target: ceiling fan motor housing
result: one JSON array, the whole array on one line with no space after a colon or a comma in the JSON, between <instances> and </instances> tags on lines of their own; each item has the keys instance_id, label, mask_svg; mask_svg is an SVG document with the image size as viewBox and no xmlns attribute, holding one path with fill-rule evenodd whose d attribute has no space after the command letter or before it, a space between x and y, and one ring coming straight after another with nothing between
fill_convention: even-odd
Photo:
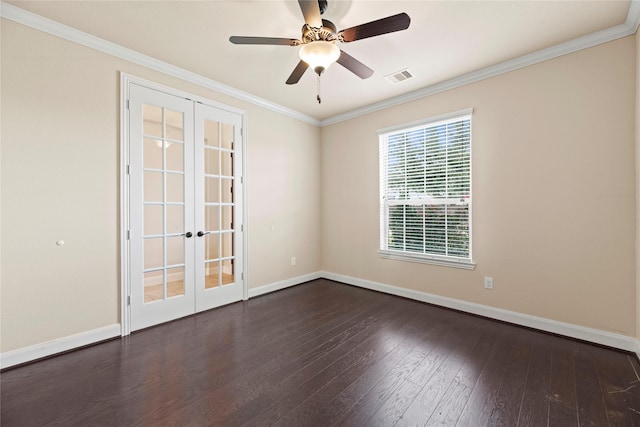
<instances>
[{"instance_id":1,"label":"ceiling fan motor housing","mask_svg":"<svg viewBox=\"0 0 640 427\"><path fill-rule=\"evenodd\" d=\"M303 25L302 30L302 39L303 43L308 43L319 40L326 41L333 41L337 39L336 32L337 34L337 27L330 21L322 19L323 26L318 28L312 27L307 24Z\"/></svg>"}]
</instances>

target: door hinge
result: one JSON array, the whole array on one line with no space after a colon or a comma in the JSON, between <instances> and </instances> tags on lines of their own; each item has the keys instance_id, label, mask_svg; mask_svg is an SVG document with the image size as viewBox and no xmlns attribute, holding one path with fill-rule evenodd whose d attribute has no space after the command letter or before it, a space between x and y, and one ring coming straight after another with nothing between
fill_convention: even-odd
<instances>
[{"instance_id":1,"label":"door hinge","mask_svg":"<svg viewBox=\"0 0 640 427\"><path fill-rule=\"evenodd\" d=\"M129 305L131 305L131 297L129 296L127 296L127 305L131 306Z\"/></svg>"},{"instance_id":2,"label":"door hinge","mask_svg":"<svg viewBox=\"0 0 640 427\"><path fill-rule=\"evenodd\" d=\"M126 105L126 109L129 110L130 108L130 100L127 99Z\"/></svg>"},{"instance_id":3,"label":"door hinge","mask_svg":"<svg viewBox=\"0 0 640 427\"><path fill-rule=\"evenodd\" d=\"M243 184L243 176L240 176L240 183Z\"/></svg>"},{"instance_id":4,"label":"door hinge","mask_svg":"<svg viewBox=\"0 0 640 427\"><path fill-rule=\"evenodd\" d=\"M244 227L243 224L241 224L240 229L241 233L242 232L244 231Z\"/></svg>"},{"instance_id":5,"label":"door hinge","mask_svg":"<svg viewBox=\"0 0 640 427\"><path fill-rule=\"evenodd\" d=\"M130 165L126 165L126 174L129 175L130 175Z\"/></svg>"},{"instance_id":6,"label":"door hinge","mask_svg":"<svg viewBox=\"0 0 640 427\"><path fill-rule=\"evenodd\" d=\"M241 280L244 280L244 273L241 273Z\"/></svg>"},{"instance_id":7,"label":"door hinge","mask_svg":"<svg viewBox=\"0 0 640 427\"><path fill-rule=\"evenodd\" d=\"M127 240L130 240L130 230L127 230Z\"/></svg>"}]
</instances>

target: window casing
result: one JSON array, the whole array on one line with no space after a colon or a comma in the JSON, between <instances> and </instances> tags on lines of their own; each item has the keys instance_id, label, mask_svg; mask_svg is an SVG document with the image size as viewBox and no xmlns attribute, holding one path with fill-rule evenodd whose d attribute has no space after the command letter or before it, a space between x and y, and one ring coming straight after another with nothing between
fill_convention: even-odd
<instances>
[{"instance_id":1,"label":"window casing","mask_svg":"<svg viewBox=\"0 0 640 427\"><path fill-rule=\"evenodd\" d=\"M474 268L471 250L471 212L472 208L471 185L471 109L379 131L380 179L380 257L429 263L470 269Z\"/></svg>"}]
</instances>

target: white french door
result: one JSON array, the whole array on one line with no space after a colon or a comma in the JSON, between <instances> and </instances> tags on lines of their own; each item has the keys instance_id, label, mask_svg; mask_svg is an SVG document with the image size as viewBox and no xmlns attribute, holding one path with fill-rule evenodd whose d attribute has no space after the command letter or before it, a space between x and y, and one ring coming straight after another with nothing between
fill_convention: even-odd
<instances>
[{"instance_id":1,"label":"white french door","mask_svg":"<svg viewBox=\"0 0 640 427\"><path fill-rule=\"evenodd\" d=\"M129 299L130 331L136 330L240 300L243 296L242 185L240 178L242 169L242 115L135 84L129 83L128 121L129 177Z\"/></svg>"},{"instance_id":2,"label":"white french door","mask_svg":"<svg viewBox=\"0 0 640 427\"><path fill-rule=\"evenodd\" d=\"M241 141L242 117L237 114L224 111L201 104L195 104L195 146L196 150L195 173L195 187L196 261L195 265L196 311L204 310L241 299L243 294L241 284L243 259L241 232L242 185L237 178L242 167L240 147L235 141ZM238 224L240 230L235 230Z\"/></svg>"}]
</instances>

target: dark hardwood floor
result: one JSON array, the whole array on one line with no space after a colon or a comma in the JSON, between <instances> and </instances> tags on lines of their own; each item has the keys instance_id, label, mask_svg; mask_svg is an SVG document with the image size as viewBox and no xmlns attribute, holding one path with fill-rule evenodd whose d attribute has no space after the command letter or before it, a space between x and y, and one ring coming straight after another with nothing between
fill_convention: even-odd
<instances>
[{"instance_id":1,"label":"dark hardwood floor","mask_svg":"<svg viewBox=\"0 0 640 427\"><path fill-rule=\"evenodd\" d=\"M207 426L211 425L354 426L640 426L640 365L633 355L325 280L316 281L141 331L123 339L115 340L3 372L0 376L1 396L1 422L3 426L136 426Z\"/></svg>"}]
</instances>

